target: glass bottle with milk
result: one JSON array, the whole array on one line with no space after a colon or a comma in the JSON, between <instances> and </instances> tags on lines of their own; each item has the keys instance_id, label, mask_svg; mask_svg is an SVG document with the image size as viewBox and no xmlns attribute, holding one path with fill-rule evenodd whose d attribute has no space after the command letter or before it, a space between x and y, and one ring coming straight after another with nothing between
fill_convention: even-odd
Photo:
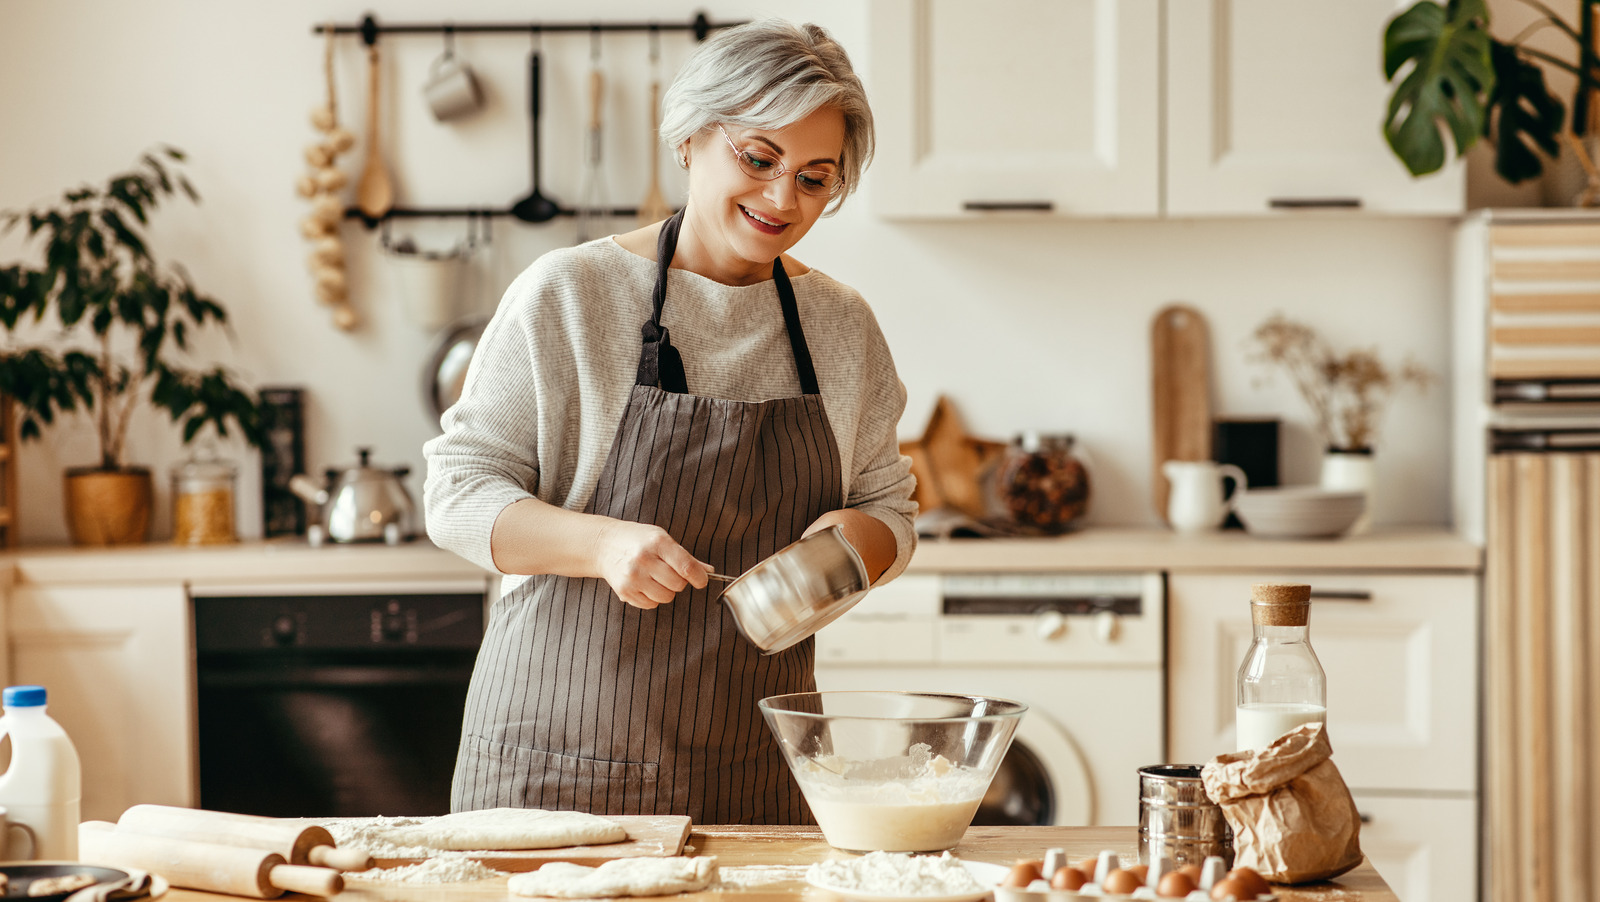
<instances>
[{"instance_id":1,"label":"glass bottle with milk","mask_svg":"<svg viewBox=\"0 0 1600 902\"><path fill-rule=\"evenodd\" d=\"M1300 584L1253 584L1251 603L1253 640L1237 673L1236 730L1237 750L1261 750L1294 727L1310 722L1326 722L1326 676L1309 642L1310 585Z\"/></svg>"}]
</instances>

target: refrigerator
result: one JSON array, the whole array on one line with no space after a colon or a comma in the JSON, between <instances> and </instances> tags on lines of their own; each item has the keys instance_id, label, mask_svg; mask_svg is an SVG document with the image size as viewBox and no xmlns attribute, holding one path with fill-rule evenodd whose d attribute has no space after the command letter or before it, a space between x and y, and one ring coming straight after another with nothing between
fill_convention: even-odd
<instances>
[{"instance_id":1,"label":"refrigerator","mask_svg":"<svg viewBox=\"0 0 1600 902\"><path fill-rule=\"evenodd\" d=\"M1600 214L1577 210L1479 211L1461 222L1454 237L1453 498L1457 525L1485 548L1481 642L1482 702L1482 896L1489 901L1589 902L1600 894L1600 678Z\"/></svg>"}]
</instances>

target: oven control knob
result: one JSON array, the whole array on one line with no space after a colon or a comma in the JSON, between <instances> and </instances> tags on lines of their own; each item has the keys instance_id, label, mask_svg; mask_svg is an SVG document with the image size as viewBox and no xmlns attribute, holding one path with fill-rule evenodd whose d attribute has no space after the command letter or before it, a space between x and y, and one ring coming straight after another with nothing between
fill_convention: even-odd
<instances>
[{"instance_id":1,"label":"oven control knob","mask_svg":"<svg viewBox=\"0 0 1600 902\"><path fill-rule=\"evenodd\" d=\"M1103 610L1093 614L1093 629L1096 639L1103 644L1111 644L1118 639L1120 631L1120 621L1118 615L1112 611Z\"/></svg>"},{"instance_id":2,"label":"oven control knob","mask_svg":"<svg viewBox=\"0 0 1600 902\"><path fill-rule=\"evenodd\" d=\"M391 603L383 614L379 616L380 630L383 639L391 641L398 641L406 637L407 628L406 618L398 604Z\"/></svg>"},{"instance_id":3,"label":"oven control knob","mask_svg":"<svg viewBox=\"0 0 1600 902\"><path fill-rule=\"evenodd\" d=\"M1068 626L1066 618L1060 611L1048 610L1040 613L1036 616L1034 625L1036 634L1040 639L1051 640L1058 639L1066 635Z\"/></svg>"},{"instance_id":4,"label":"oven control knob","mask_svg":"<svg viewBox=\"0 0 1600 902\"><path fill-rule=\"evenodd\" d=\"M288 614L281 614L274 619L270 628L272 637L279 645L288 645L294 642L297 636L298 626L294 617Z\"/></svg>"}]
</instances>

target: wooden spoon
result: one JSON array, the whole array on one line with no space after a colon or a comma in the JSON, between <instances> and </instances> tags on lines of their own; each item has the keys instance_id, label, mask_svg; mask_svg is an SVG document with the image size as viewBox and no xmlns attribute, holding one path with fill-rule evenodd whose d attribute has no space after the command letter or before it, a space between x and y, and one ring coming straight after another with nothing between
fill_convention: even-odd
<instances>
[{"instance_id":1,"label":"wooden spoon","mask_svg":"<svg viewBox=\"0 0 1600 902\"><path fill-rule=\"evenodd\" d=\"M660 144L659 125L659 100L660 84L659 80L653 80L651 86L650 110L651 114L650 185L645 199L641 202L638 213L638 221L641 226L651 224L670 217L674 212L667 202L661 190L658 174L658 156Z\"/></svg>"},{"instance_id":2,"label":"wooden spoon","mask_svg":"<svg viewBox=\"0 0 1600 902\"><path fill-rule=\"evenodd\" d=\"M378 128L379 78L379 58L377 45L373 43L368 50L369 59L368 112L366 154L362 172L356 190L357 206L368 218L379 219L393 207L394 191L392 183L381 159Z\"/></svg>"}]
</instances>

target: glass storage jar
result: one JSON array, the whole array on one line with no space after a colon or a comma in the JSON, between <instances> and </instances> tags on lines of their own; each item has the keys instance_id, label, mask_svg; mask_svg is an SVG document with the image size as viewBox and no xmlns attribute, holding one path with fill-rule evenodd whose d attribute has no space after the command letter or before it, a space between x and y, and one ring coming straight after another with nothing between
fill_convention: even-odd
<instances>
[{"instance_id":1,"label":"glass storage jar","mask_svg":"<svg viewBox=\"0 0 1600 902\"><path fill-rule=\"evenodd\" d=\"M234 512L236 467L223 460L193 457L172 470L174 543L181 545L208 545L236 542Z\"/></svg>"},{"instance_id":2,"label":"glass storage jar","mask_svg":"<svg viewBox=\"0 0 1600 902\"><path fill-rule=\"evenodd\" d=\"M1043 434L1028 432L1019 435L1008 450L995 488L1006 515L1020 526L1052 533L1064 531L1086 512L1089 499L1089 476L1085 465L1073 451L1074 439L1071 434Z\"/></svg>"}]
</instances>

